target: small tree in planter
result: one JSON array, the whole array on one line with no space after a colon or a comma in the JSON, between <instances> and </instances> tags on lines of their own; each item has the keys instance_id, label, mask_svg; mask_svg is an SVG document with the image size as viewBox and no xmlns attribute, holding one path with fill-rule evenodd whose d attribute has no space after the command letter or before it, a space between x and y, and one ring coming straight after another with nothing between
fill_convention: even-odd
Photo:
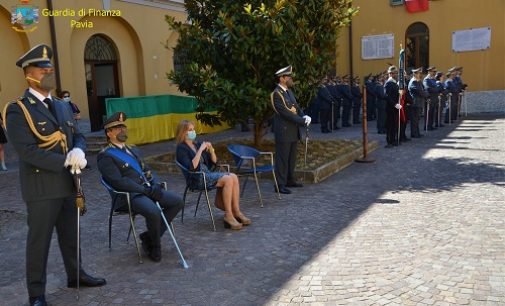
<instances>
[{"instance_id":1,"label":"small tree in planter","mask_svg":"<svg viewBox=\"0 0 505 306\"><path fill-rule=\"evenodd\" d=\"M294 66L295 80L295 89L298 101L302 107L306 107L314 95L321 77L335 67L336 45L339 29L348 23L357 10L350 5L352 0L287 0L281 1L199 0L186 0L185 4L188 15L189 24L175 21L173 17L165 16L169 26L180 34L174 52L175 56L184 55L183 63L180 68L169 73L167 77L176 84L180 91L195 97L198 103L197 110L197 119L210 126L226 122L233 126L238 123L246 124L249 117L254 119L254 145L259 145L263 136L267 133L267 123L273 113L270 100L270 94L276 84L275 71L290 64ZM217 114L207 114L203 111L210 108L217 110Z\"/></svg>"}]
</instances>

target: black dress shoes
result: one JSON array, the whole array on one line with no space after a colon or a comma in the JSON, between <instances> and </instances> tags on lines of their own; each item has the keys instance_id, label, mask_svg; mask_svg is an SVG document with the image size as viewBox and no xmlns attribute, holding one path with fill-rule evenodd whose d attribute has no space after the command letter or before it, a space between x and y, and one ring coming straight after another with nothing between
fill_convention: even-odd
<instances>
[{"instance_id":1,"label":"black dress shoes","mask_svg":"<svg viewBox=\"0 0 505 306\"><path fill-rule=\"evenodd\" d=\"M145 253L149 258L155 262L157 262L161 261L161 246L159 245L157 246L153 245L148 233L149 232L144 232L139 235L139 237L142 243L142 248Z\"/></svg>"},{"instance_id":2,"label":"black dress shoes","mask_svg":"<svg viewBox=\"0 0 505 306\"><path fill-rule=\"evenodd\" d=\"M144 232L140 234L139 237L141 241L142 248L145 253L148 254L151 252L152 247L150 239L148 235L148 232Z\"/></svg>"},{"instance_id":3,"label":"black dress shoes","mask_svg":"<svg viewBox=\"0 0 505 306\"><path fill-rule=\"evenodd\" d=\"M45 296L43 295L35 297L30 297L29 300L30 306L46 306L48 305L45 299Z\"/></svg>"},{"instance_id":4,"label":"black dress shoes","mask_svg":"<svg viewBox=\"0 0 505 306\"><path fill-rule=\"evenodd\" d=\"M161 247L160 245L156 245L152 247L151 252L149 252L148 257L155 262L160 262L162 257L161 254Z\"/></svg>"},{"instance_id":5,"label":"black dress shoes","mask_svg":"<svg viewBox=\"0 0 505 306\"><path fill-rule=\"evenodd\" d=\"M79 274L79 285L85 287L97 287L102 286L106 284L106 280L102 278L96 277L96 278L89 275L85 272L81 270ZM75 288L77 287L77 283L76 279L72 280L68 280L67 287L70 288Z\"/></svg>"},{"instance_id":6,"label":"black dress shoes","mask_svg":"<svg viewBox=\"0 0 505 306\"><path fill-rule=\"evenodd\" d=\"M283 185L279 185L279 193L286 194L291 194L291 191L284 186ZM276 193L277 191L277 190L274 185L274 189Z\"/></svg>"},{"instance_id":7,"label":"black dress shoes","mask_svg":"<svg viewBox=\"0 0 505 306\"><path fill-rule=\"evenodd\" d=\"M286 185L286 187L290 187L297 188L303 187L303 184L295 182L288 182Z\"/></svg>"}]
</instances>

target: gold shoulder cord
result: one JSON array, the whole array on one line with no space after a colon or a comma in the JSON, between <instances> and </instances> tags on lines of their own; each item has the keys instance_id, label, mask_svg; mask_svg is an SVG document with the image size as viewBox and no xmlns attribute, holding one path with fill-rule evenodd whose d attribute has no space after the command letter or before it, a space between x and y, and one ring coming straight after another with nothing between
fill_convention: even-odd
<instances>
[{"instance_id":1,"label":"gold shoulder cord","mask_svg":"<svg viewBox=\"0 0 505 306\"><path fill-rule=\"evenodd\" d=\"M279 95L286 109L287 109L291 112L295 114L296 114L296 109L293 105L291 108L288 108L284 98L281 93L278 92ZM278 113L278 112L275 107L273 97L275 93L275 91L274 90L271 94L271 103L273 108L276 113Z\"/></svg>"},{"instance_id":2,"label":"gold shoulder cord","mask_svg":"<svg viewBox=\"0 0 505 306\"><path fill-rule=\"evenodd\" d=\"M38 139L42 141L42 143L38 144L39 147L47 150L51 150L53 148L59 143L65 155L67 153L68 149L67 145L66 136L63 132L57 131L47 136L44 136L39 133L35 127L33 120L25 105L19 100L16 103L20 106L25 116L27 122L32 132ZM7 123L6 125L7 119L6 117L7 113L7 107L11 104L7 103L3 110L3 124L5 129L7 129Z\"/></svg>"}]
</instances>

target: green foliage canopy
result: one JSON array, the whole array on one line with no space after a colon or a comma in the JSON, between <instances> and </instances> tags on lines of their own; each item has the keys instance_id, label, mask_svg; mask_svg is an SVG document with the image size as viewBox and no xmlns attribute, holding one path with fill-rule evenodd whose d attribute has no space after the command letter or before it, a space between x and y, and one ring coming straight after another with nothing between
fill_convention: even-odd
<instances>
[{"instance_id":1,"label":"green foliage canopy","mask_svg":"<svg viewBox=\"0 0 505 306\"><path fill-rule=\"evenodd\" d=\"M246 1L234 0L185 0L189 23L177 21L172 17L166 16L169 27L180 34L173 54L185 54L184 63L179 70L170 72L167 77L176 84L180 91L195 97L198 102L197 119L207 124L214 125L224 121L232 125L252 117L255 123L255 138L259 141L265 130L265 123L273 113L269 96L277 82L274 72L287 65L293 65L296 96L301 106L307 106L313 96L322 77L335 67L336 43L339 29L349 23L351 18L358 10L350 5L352 0L292 0L264 1L250 0ZM209 107L217 110L217 115L206 114L202 112Z\"/></svg>"}]
</instances>

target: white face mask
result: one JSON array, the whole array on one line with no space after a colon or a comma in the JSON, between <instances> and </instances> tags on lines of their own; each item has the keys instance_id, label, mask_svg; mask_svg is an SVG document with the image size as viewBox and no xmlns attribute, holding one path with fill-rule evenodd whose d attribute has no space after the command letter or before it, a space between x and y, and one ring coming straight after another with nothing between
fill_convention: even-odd
<instances>
[{"instance_id":1,"label":"white face mask","mask_svg":"<svg viewBox=\"0 0 505 306\"><path fill-rule=\"evenodd\" d=\"M63 101L68 102L70 101L70 97L65 97L64 96Z\"/></svg>"}]
</instances>

